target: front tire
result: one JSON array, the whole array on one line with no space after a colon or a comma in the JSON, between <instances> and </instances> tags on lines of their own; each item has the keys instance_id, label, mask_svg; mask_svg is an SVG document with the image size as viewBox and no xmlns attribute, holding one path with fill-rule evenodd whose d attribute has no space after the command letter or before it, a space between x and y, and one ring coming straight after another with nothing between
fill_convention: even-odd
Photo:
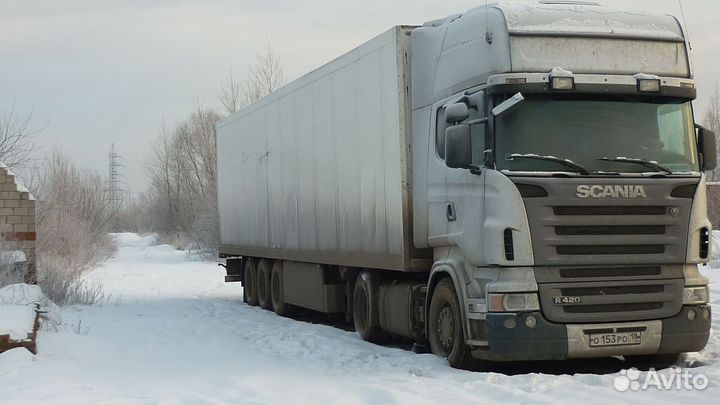
<instances>
[{"instance_id":1,"label":"front tire","mask_svg":"<svg viewBox=\"0 0 720 405\"><path fill-rule=\"evenodd\" d=\"M262 259L259 263L257 271L257 291L258 303L261 308L268 310L272 310L272 304L270 286L271 288L270 282L271 272L273 264L272 260L266 259Z\"/></svg>"},{"instance_id":2,"label":"front tire","mask_svg":"<svg viewBox=\"0 0 720 405\"><path fill-rule=\"evenodd\" d=\"M452 282L449 278L444 278L436 286L431 299L428 322L428 334L430 346L433 353L448 360L449 364L455 368L468 368L472 361L469 348L466 344L462 323L462 318L457 295Z\"/></svg>"},{"instance_id":3,"label":"front tire","mask_svg":"<svg viewBox=\"0 0 720 405\"><path fill-rule=\"evenodd\" d=\"M254 259L248 259L244 270L243 289L243 293L244 299L247 304L251 306L257 306L258 304L257 287L256 282L257 274L257 270L256 263Z\"/></svg>"}]
</instances>

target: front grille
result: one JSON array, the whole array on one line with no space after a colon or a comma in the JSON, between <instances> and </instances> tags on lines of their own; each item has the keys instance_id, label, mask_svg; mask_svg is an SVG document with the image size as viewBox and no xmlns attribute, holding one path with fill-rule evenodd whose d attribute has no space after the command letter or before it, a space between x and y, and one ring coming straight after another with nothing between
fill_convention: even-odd
<instances>
[{"instance_id":1,"label":"front grille","mask_svg":"<svg viewBox=\"0 0 720 405\"><path fill-rule=\"evenodd\" d=\"M688 185L688 179L611 179L597 180L604 186L619 186L641 184L645 192L644 197L624 198L581 198L576 190L588 181L581 179L554 178L532 179L517 179L518 183L539 186L548 192L546 197L535 196L523 199L527 211L536 265L560 266L579 265L614 265L633 266L653 264L674 264L685 263L687 240L692 199L672 197L672 192L679 186Z\"/></svg>"},{"instance_id":2,"label":"front grille","mask_svg":"<svg viewBox=\"0 0 720 405\"><path fill-rule=\"evenodd\" d=\"M606 295L635 294L639 294L660 293L665 291L665 285L640 285L632 286L622 285L624 286L606 287L587 287L565 288L561 288L561 294L564 296L583 296Z\"/></svg>"},{"instance_id":3,"label":"front grille","mask_svg":"<svg viewBox=\"0 0 720 405\"><path fill-rule=\"evenodd\" d=\"M548 319L555 322L579 323L631 321L649 319L660 319L674 316L680 311L682 304L683 279L624 280L550 283L539 284L542 311ZM567 300L557 299L573 297ZM565 304L556 302L570 302Z\"/></svg>"},{"instance_id":4,"label":"front grille","mask_svg":"<svg viewBox=\"0 0 720 405\"><path fill-rule=\"evenodd\" d=\"M604 278L631 277L654 276L661 275L662 271L661 266L639 266L635 267L601 267L579 268L563 268L557 271L561 278L569 279L582 278Z\"/></svg>"},{"instance_id":5,"label":"front grille","mask_svg":"<svg viewBox=\"0 0 720 405\"><path fill-rule=\"evenodd\" d=\"M556 206L553 209L555 215L564 216L595 215L649 215L665 215L667 211L666 207L662 206Z\"/></svg>"},{"instance_id":6,"label":"front grille","mask_svg":"<svg viewBox=\"0 0 720 405\"><path fill-rule=\"evenodd\" d=\"M568 307L564 309L566 313L573 314L589 314L604 313L648 311L661 309L663 306L663 302L651 302L649 303L621 304L595 305L589 305L572 307Z\"/></svg>"},{"instance_id":7,"label":"front grille","mask_svg":"<svg viewBox=\"0 0 720 405\"><path fill-rule=\"evenodd\" d=\"M662 245L584 245L580 246L556 246L557 255L617 255L640 254L661 254L665 252L665 247Z\"/></svg>"},{"instance_id":8,"label":"front grille","mask_svg":"<svg viewBox=\"0 0 720 405\"><path fill-rule=\"evenodd\" d=\"M582 225L578 226L558 226L554 227L556 235L639 235L660 235L665 233L665 226L654 226L650 225L646 226L601 226L603 225L593 226Z\"/></svg>"}]
</instances>

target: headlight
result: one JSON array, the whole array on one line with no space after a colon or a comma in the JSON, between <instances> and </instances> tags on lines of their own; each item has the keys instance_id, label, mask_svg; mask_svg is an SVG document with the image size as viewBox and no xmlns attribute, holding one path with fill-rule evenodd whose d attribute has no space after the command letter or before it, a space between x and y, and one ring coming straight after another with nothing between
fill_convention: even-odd
<instances>
[{"instance_id":1,"label":"headlight","mask_svg":"<svg viewBox=\"0 0 720 405\"><path fill-rule=\"evenodd\" d=\"M709 297L709 291L707 285L702 287L688 287L684 288L683 293L683 305L707 304Z\"/></svg>"},{"instance_id":2,"label":"headlight","mask_svg":"<svg viewBox=\"0 0 720 405\"><path fill-rule=\"evenodd\" d=\"M539 310L539 302L537 294L533 293L528 294L489 294L488 302L489 304L489 312L511 312L534 311Z\"/></svg>"}]
</instances>

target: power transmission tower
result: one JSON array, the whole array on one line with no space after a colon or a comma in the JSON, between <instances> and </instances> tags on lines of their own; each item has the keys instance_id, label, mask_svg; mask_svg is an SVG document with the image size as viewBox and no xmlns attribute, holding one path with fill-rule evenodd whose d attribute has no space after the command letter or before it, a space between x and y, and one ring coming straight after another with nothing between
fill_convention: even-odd
<instances>
[{"instance_id":1,"label":"power transmission tower","mask_svg":"<svg viewBox=\"0 0 720 405\"><path fill-rule=\"evenodd\" d=\"M111 207L114 211L118 211L123 205L124 198L123 191L120 186L122 181L119 169L123 166L120 162L121 156L116 152L114 143L112 143L110 153L109 151L107 190L109 202Z\"/></svg>"}]
</instances>

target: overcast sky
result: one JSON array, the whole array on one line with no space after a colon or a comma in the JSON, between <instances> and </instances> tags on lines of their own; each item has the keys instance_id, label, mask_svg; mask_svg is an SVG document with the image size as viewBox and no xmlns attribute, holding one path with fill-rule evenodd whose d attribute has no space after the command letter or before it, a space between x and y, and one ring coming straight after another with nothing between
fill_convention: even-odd
<instances>
[{"instance_id":1,"label":"overcast sky","mask_svg":"<svg viewBox=\"0 0 720 405\"><path fill-rule=\"evenodd\" d=\"M146 185L145 158L164 121L170 126L186 117L197 104L213 108L218 107L217 92L221 82L232 72L244 76L267 36L280 58L289 80L302 75L395 25L414 24L464 11L485 3L481 1L387 0L340 1L336 0L205 0L201 1L77 0L0 0L0 114L14 105L21 115L33 109L36 127L47 126L36 138L44 156L57 147L81 166L107 173L107 155L112 142L124 159L123 173L132 191L141 191ZM712 89L719 80L720 46L720 0L683 0L700 94L695 115L700 119ZM604 5L680 15L678 0L599 0Z\"/></svg>"}]
</instances>

